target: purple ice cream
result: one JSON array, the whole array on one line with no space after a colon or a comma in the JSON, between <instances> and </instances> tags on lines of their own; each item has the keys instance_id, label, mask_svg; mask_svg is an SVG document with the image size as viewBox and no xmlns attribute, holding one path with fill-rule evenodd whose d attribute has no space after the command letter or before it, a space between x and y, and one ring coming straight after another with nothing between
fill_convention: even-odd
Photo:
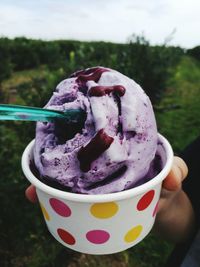
<instances>
[{"instance_id":1,"label":"purple ice cream","mask_svg":"<svg viewBox=\"0 0 200 267\"><path fill-rule=\"evenodd\" d=\"M122 191L133 187L153 177L159 170L160 166L159 155L156 155L158 144L158 136L156 122L152 106L148 97L143 90L135 81L112 69L101 67L96 67L76 72L69 78L64 80L57 85L56 89L45 108L63 111L69 109L83 109L87 115L83 125L71 125L55 123L37 123L34 150L34 162L39 174L41 180L45 183L61 186L61 188L69 192L89 194L102 194Z\"/></svg>"}]
</instances>

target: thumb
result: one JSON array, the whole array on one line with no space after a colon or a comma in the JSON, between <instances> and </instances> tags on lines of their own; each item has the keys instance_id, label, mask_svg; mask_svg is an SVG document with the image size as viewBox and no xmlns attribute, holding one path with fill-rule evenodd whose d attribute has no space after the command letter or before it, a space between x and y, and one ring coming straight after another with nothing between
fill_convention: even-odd
<instances>
[{"instance_id":1,"label":"thumb","mask_svg":"<svg viewBox=\"0 0 200 267\"><path fill-rule=\"evenodd\" d=\"M176 191L180 189L182 185L182 182L186 177L188 173L188 169L186 163L179 157L174 157L174 160L172 168L168 175L163 182L163 188L170 191Z\"/></svg>"}]
</instances>

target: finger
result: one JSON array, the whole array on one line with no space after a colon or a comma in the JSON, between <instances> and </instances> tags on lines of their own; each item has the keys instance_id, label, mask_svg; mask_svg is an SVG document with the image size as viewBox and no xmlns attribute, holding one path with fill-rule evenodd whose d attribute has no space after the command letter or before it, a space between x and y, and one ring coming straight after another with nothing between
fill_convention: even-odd
<instances>
[{"instance_id":1,"label":"finger","mask_svg":"<svg viewBox=\"0 0 200 267\"><path fill-rule=\"evenodd\" d=\"M181 177L182 181L187 177L188 173L188 168L186 164L182 158L175 156L174 159L174 161L177 166L180 170L182 175Z\"/></svg>"},{"instance_id":2,"label":"finger","mask_svg":"<svg viewBox=\"0 0 200 267\"><path fill-rule=\"evenodd\" d=\"M188 171L187 165L185 163L182 159L178 157L174 157L174 160L172 168L170 172L166 178L163 183L163 188L168 190L171 191L176 191L180 189L182 185L182 181L184 180L187 175Z\"/></svg>"},{"instance_id":3,"label":"finger","mask_svg":"<svg viewBox=\"0 0 200 267\"><path fill-rule=\"evenodd\" d=\"M33 203L36 203L38 200L36 192L36 188L32 185L31 185L26 189L25 194L28 200Z\"/></svg>"}]
</instances>

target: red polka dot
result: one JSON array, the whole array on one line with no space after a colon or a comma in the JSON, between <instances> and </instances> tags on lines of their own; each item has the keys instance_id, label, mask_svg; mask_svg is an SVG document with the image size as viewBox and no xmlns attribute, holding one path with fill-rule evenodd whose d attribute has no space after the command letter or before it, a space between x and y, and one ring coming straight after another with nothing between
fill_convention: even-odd
<instances>
[{"instance_id":1,"label":"red polka dot","mask_svg":"<svg viewBox=\"0 0 200 267\"><path fill-rule=\"evenodd\" d=\"M59 229L61 228L57 229L57 232L59 236L62 240L63 241L67 244L70 245L74 245L75 243L75 239L70 233L63 229Z\"/></svg>"},{"instance_id":2,"label":"red polka dot","mask_svg":"<svg viewBox=\"0 0 200 267\"><path fill-rule=\"evenodd\" d=\"M142 197L139 201L137 205L137 208L140 212L141 211L147 208L151 203L153 199L155 192L154 190L151 190L144 195Z\"/></svg>"},{"instance_id":3,"label":"red polka dot","mask_svg":"<svg viewBox=\"0 0 200 267\"><path fill-rule=\"evenodd\" d=\"M110 237L110 234L107 232L103 230L93 230L88 232L87 232L86 236L87 240L94 244L102 244L108 241Z\"/></svg>"},{"instance_id":4,"label":"red polka dot","mask_svg":"<svg viewBox=\"0 0 200 267\"><path fill-rule=\"evenodd\" d=\"M155 207L152 215L153 217L156 216L158 209L158 201Z\"/></svg>"},{"instance_id":5,"label":"red polka dot","mask_svg":"<svg viewBox=\"0 0 200 267\"><path fill-rule=\"evenodd\" d=\"M63 202L57 199L53 198L52 197L49 201L52 208L55 212L61 216L65 217L69 217L71 214L71 209Z\"/></svg>"}]
</instances>

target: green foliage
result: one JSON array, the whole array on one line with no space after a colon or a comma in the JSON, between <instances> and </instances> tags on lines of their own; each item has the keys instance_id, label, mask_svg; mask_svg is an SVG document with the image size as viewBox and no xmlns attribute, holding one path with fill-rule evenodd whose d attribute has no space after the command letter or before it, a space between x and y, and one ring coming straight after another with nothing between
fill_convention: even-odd
<instances>
[{"instance_id":1,"label":"green foliage","mask_svg":"<svg viewBox=\"0 0 200 267\"><path fill-rule=\"evenodd\" d=\"M200 115L199 117L200 107L200 64L191 58L187 57L183 57L179 65L171 70L171 77L168 82L168 88L166 92L165 96L160 103L160 109L156 112L159 129L164 135L168 137L169 141L171 142L175 152L178 153L187 145L199 135Z\"/></svg>"},{"instance_id":2,"label":"green foliage","mask_svg":"<svg viewBox=\"0 0 200 267\"><path fill-rule=\"evenodd\" d=\"M63 79L63 69L58 69L60 70L50 72L46 70L43 74L44 76L37 77L33 77L31 81L27 81L18 85L16 88L18 96L23 103L19 103L19 104L23 104L25 105L43 107L45 105L55 89L55 88L59 81Z\"/></svg>"},{"instance_id":3,"label":"green foliage","mask_svg":"<svg viewBox=\"0 0 200 267\"><path fill-rule=\"evenodd\" d=\"M38 46L39 48L37 41L31 41L25 38L17 38L13 40L11 40L9 46L11 59L15 70L18 70L29 69L33 67L38 67L40 63L39 58L37 51Z\"/></svg>"},{"instance_id":4,"label":"green foliage","mask_svg":"<svg viewBox=\"0 0 200 267\"><path fill-rule=\"evenodd\" d=\"M2 48L7 50L9 54L9 59L11 60L14 70L23 70L35 68L42 64L47 64L50 69L55 69L59 68L62 64L62 60L65 60L61 52L61 49L58 43L54 42L47 42L39 40L33 40L22 37L18 38L11 40L6 38L6 45L5 43L5 39L0 38L0 45ZM4 52L3 57L6 59L8 56Z\"/></svg>"},{"instance_id":5,"label":"green foliage","mask_svg":"<svg viewBox=\"0 0 200 267\"><path fill-rule=\"evenodd\" d=\"M168 47L164 45L160 46L150 46L149 42L143 37L138 37L133 35L129 40L127 44L117 44L101 42L56 41L50 42L39 40L33 40L22 37L13 39L14 40L6 39L6 48L5 45L4 39L0 39L0 44L3 48L8 50L8 54L4 54L4 60L7 60L12 63L14 70L25 70L39 67L41 65L47 65L50 70L56 70L63 68L68 75L76 70L99 65L115 69L134 79L140 84L150 97L153 102L157 102L161 97L164 92L165 84L168 77L168 69L176 64L185 51L179 47ZM0 67L3 67L0 60Z\"/></svg>"},{"instance_id":6,"label":"green foliage","mask_svg":"<svg viewBox=\"0 0 200 267\"><path fill-rule=\"evenodd\" d=\"M0 42L0 83L5 79L9 77L11 73L12 69L10 53L8 43L9 43L9 39L5 38L2 38Z\"/></svg>"},{"instance_id":7,"label":"green foliage","mask_svg":"<svg viewBox=\"0 0 200 267\"><path fill-rule=\"evenodd\" d=\"M120 54L116 54L120 57L117 61L121 63L120 64L119 71L132 78L138 82L143 88L149 96L152 102L154 103L158 102L161 98L164 92L167 80L169 76L169 68L177 64L181 57L184 53L180 47L168 47L164 45L162 46L150 46L149 42L143 37L138 37L134 35L130 39L128 44L122 49Z\"/></svg>"},{"instance_id":8,"label":"green foliage","mask_svg":"<svg viewBox=\"0 0 200 267\"><path fill-rule=\"evenodd\" d=\"M4 99L4 97L2 89L2 84L1 86L2 81L10 76L12 71L12 68L10 55L8 47L8 42L9 42L7 38L2 38L0 42L0 101L1 103Z\"/></svg>"},{"instance_id":9,"label":"green foliage","mask_svg":"<svg viewBox=\"0 0 200 267\"><path fill-rule=\"evenodd\" d=\"M143 267L157 267L164 266L166 262L167 258L172 250L172 245L171 245L163 240L162 239L158 239L158 237L151 233L146 237L146 238L134 247L127 250L128 258L128 266L132 267L136 266Z\"/></svg>"},{"instance_id":10,"label":"green foliage","mask_svg":"<svg viewBox=\"0 0 200 267\"><path fill-rule=\"evenodd\" d=\"M199 61L200 61L200 46L197 46L191 49L188 49L187 52L188 55L194 58Z\"/></svg>"}]
</instances>

